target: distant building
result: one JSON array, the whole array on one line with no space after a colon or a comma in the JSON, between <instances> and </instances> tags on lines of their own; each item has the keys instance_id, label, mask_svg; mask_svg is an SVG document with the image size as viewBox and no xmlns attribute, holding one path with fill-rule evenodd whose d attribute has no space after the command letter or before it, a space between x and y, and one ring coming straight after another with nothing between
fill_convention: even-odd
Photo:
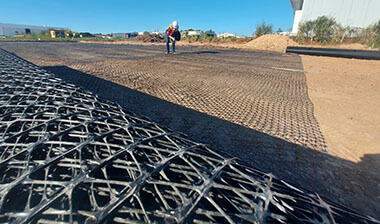
<instances>
[{"instance_id":1,"label":"distant building","mask_svg":"<svg viewBox=\"0 0 380 224\"><path fill-rule=\"evenodd\" d=\"M114 33L110 34L113 36L111 37L124 38L131 38L136 37L140 34L137 32L132 32L128 33Z\"/></svg>"},{"instance_id":2,"label":"distant building","mask_svg":"<svg viewBox=\"0 0 380 224\"><path fill-rule=\"evenodd\" d=\"M125 33L112 33L112 35L111 33L112 37L121 38L125 38Z\"/></svg>"},{"instance_id":3,"label":"distant building","mask_svg":"<svg viewBox=\"0 0 380 224\"><path fill-rule=\"evenodd\" d=\"M81 38L89 38L96 37L94 35L88 32L82 32L77 35Z\"/></svg>"},{"instance_id":4,"label":"distant building","mask_svg":"<svg viewBox=\"0 0 380 224\"><path fill-rule=\"evenodd\" d=\"M296 34L298 31L298 27L300 23L308 21L314 20L321 16L325 16L334 18L337 22L344 26L349 26L353 28L364 28L375 23L380 20L380 0L290 0L294 11L294 20L292 34Z\"/></svg>"},{"instance_id":5,"label":"distant building","mask_svg":"<svg viewBox=\"0 0 380 224\"><path fill-rule=\"evenodd\" d=\"M188 37L190 36L199 38L202 37L206 36L207 37L215 37L217 36L215 32L211 30L204 31L200 30L184 30L180 32L183 37Z\"/></svg>"},{"instance_id":6,"label":"distant building","mask_svg":"<svg viewBox=\"0 0 380 224\"><path fill-rule=\"evenodd\" d=\"M192 31L187 31L187 36L200 36L202 33L202 31L198 30L190 30Z\"/></svg>"},{"instance_id":7,"label":"distant building","mask_svg":"<svg viewBox=\"0 0 380 224\"><path fill-rule=\"evenodd\" d=\"M217 35L214 31L210 29L211 30L204 31L204 35L206 35L208 37L216 37Z\"/></svg>"},{"instance_id":8,"label":"distant building","mask_svg":"<svg viewBox=\"0 0 380 224\"><path fill-rule=\"evenodd\" d=\"M194 30L190 29L192 30L183 30L179 33L181 33L181 37L184 38L192 37L193 38L199 39L202 33L202 31L198 30Z\"/></svg>"},{"instance_id":9,"label":"distant building","mask_svg":"<svg viewBox=\"0 0 380 224\"><path fill-rule=\"evenodd\" d=\"M51 29L49 30L50 34L50 37L53 38L65 38L65 30L63 29Z\"/></svg>"},{"instance_id":10,"label":"distant building","mask_svg":"<svg viewBox=\"0 0 380 224\"><path fill-rule=\"evenodd\" d=\"M112 38L112 36L108 34L107 34L98 33L93 35L98 38L108 39Z\"/></svg>"},{"instance_id":11,"label":"distant building","mask_svg":"<svg viewBox=\"0 0 380 224\"><path fill-rule=\"evenodd\" d=\"M21 35L34 34L38 35L39 34L43 31L48 31L51 29L64 29L62 28L58 28L43 26L23 25L18 24L14 24L0 23L0 36L11 37L17 35Z\"/></svg>"},{"instance_id":12,"label":"distant building","mask_svg":"<svg viewBox=\"0 0 380 224\"><path fill-rule=\"evenodd\" d=\"M225 32L225 33L218 34L217 37L220 38L237 37L238 38L240 37L238 36L237 35Z\"/></svg>"},{"instance_id":13,"label":"distant building","mask_svg":"<svg viewBox=\"0 0 380 224\"><path fill-rule=\"evenodd\" d=\"M138 32L129 32L131 33L126 33L125 38L133 38L138 36Z\"/></svg>"},{"instance_id":14,"label":"distant building","mask_svg":"<svg viewBox=\"0 0 380 224\"><path fill-rule=\"evenodd\" d=\"M100 38L107 39L111 39L112 37L112 35L110 34L104 34L98 33L100 34L94 34L95 37Z\"/></svg>"}]
</instances>

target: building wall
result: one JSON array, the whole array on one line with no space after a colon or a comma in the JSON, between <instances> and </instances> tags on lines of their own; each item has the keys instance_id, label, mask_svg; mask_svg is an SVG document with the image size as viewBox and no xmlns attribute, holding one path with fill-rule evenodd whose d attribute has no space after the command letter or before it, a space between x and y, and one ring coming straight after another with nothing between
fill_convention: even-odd
<instances>
[{"instance_id":1,"label":"building wall","mask_svg":"<svg viewBox=\"0 0 380 224\"><path fill-rule=\"evenodd\" d=\"M298 27L300 23L301 23L303 18L302 19L303 11L301 10L295 10L294 13L294 21L293 26L292 33L296 34L298 31Z\"/></svg>"},{"instance_id":2,"label":"building wall","mask_svg":"<svg viewBox=\"0 0 380 224\"><path fill-rule=\"evenodd\" d=\"M26 29L30 29L31 33L38 34L45 30L49 30L49 27L41 26L20 25L16 24L10 24L0 23L0 35L10 37L15 35L16 34L26 34Z\"/></svg>"},{"instance_id":3,"label":"building wall","mask_svg":"<svg viewBox=\"0 0 380 224\"><path fill-rule=\"evenodd\" d=\"M126 37L126 33L112 33L111 35L113 36L111 37L124 38Z\"/></svg>"},{"instance_id":4,"label":"building wall","mask_svg":"<svg viewBox=\"0 0 380 224\"><path fill-rule=\"evenodd\" d=\"M316 19L320 16L326 16L335 18L337 22L338 22L344 26L347 26L359 28L363 28L373 24L380 20L380 0L303 0L303 7L301 12L295 11L295 19L293 27L293 33L298 30L299 22L303 22ZM301 20L299 18L301 13Z\"/></svg>"}]
</instances>

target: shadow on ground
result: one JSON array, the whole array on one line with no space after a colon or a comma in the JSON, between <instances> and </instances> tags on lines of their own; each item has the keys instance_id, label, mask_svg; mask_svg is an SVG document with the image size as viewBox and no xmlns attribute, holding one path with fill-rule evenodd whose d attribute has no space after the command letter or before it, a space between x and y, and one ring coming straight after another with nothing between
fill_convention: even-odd
<instances>
[{"instance_id":1,"label":"shadow on ground","mask_svg":"<svg viewBox=\"0 0 380 224\"><path fill-rule=\"evenodd\" d=\"M379 154L365 156L360 163L355 163L288 142L284 140L205 114L169 102L137 91L64 66L50 66L43 68L54 73L64 80L75 84L108 100L114 101L131 111L142 116L148 117L153 121L177 131L184 133L192 140L208 144L211 148L221 153L226 153L232 156L241 158L245 162L254 167L273 174L299 187L314 191L332 200L380 220L380 178L377 172L380 167L369 167L369 161L379 157Z\"/></svg>"}]
</instances>

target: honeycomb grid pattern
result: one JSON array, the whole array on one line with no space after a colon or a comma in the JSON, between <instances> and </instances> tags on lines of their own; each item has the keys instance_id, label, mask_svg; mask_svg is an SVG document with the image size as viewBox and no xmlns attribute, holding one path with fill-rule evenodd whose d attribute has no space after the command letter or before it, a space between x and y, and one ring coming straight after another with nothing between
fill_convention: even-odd
<instances>
[{"instance_id":1,"label":"honeycomb grid pattern","mask_svg":"<svg viewBox=\"0 0 380 224\"><path fill-rule=\"evenodd\" d=\"M296 222L317 223L351 222L356 223L378 223L351 210L327 200L323 200L316 194L295 187L266 173L245 165L238 159L220 155L204 145L188 140L184 135L173 132L145 118L139 117L116 104L102 99L71 84L65 82L44 70L26 61L0 49L0 223L127 223L136 222L157 223L164 222L197 223L255 223L259 222L278 223Z\"/></svg>"}]
</instances>

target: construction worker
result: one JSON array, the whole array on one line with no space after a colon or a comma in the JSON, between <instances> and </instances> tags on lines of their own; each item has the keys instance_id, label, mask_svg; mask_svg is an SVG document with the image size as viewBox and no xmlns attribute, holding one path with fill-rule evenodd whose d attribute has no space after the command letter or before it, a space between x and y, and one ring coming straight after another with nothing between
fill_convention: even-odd
<instances>
[{"instance_id":1,"label":"construction worker","mask_svg":"<svg viewBox=\"0 0 380 224\"><path fill-rule=\"evenodd\" d=\"M172 42L172 51L174 55L175 53L175 38L173 36L174 32L178 32L178 30L179 26L177 21L173 21L173 23L166 29L165 34L166 38L166 42L167 54L171 53L170 52L169 45L170 39Z\"/></svg>"}]
</instances>

